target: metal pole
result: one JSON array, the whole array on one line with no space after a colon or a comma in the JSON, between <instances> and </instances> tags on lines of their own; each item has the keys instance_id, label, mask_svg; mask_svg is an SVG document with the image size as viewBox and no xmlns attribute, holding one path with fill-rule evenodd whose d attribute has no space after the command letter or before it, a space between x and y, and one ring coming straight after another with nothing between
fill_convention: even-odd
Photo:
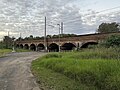
<instances>
[{"instance_id":1,"label":"metal pole","mask_svg":"<svg viewBox=\"0 0 120 90\"><path fill-rule=\"evenodd\" d=\"M20 35L20 42L22 38L21 32Z\"/></svg>"},{"instance_id":2,"label":"metal pole","mask_svg":"<svg viewBox=\"0 0 120 90\"><path fill-rule=\"evenodd\" d=\"M9 30L8 33L8 38L10 35L9 34Z\"/></svg>"},{"instance_id":3,"label":"metal pole","mask_svg":"<svg viewBox=\"0 0 120 90\"><path fill-rule=\"evenodd\" d=\"M20 34L20 38L22 38L21 32Z\"/></svg>"},{"instance_id":4,"label":"metal pole","mask_svg":"<svg viewBox=\"0 0 120 90\"><path fill-rule=\"evenodd\" d=\"M47 51L47 47L46 40L46 15L45 18L45 28L44 35L44 39L45 51Z\"/></svg>"},{"instance_id":5,"label":"metal pole","mask_svg":"<svg viewBox=\"0 0 120 90\"><path fill-rule=\"evenodd\" d=\"M56 24L59 26L59 53L60 51L60 24Z\"/></svg>"},{"instance_id":6,"label":"metal pole","mask_svg":"<svg viewBox=\"0 0 120 90\"><path fill-rule=\"evenodd\" d=\"M14 39L12 40L13 42L12 52L15 52L15 46L14 48L15 43Z\"/></svg>"},{"instance_id":7,"label":"metal pole","mask_svg":"<svg viewBox=\"0 0 120 90\"><path fill-rule=\"evenodd\" d=\"M63 22L61 22L61 34L63 34Z\"/></svg>"}]
</instances>

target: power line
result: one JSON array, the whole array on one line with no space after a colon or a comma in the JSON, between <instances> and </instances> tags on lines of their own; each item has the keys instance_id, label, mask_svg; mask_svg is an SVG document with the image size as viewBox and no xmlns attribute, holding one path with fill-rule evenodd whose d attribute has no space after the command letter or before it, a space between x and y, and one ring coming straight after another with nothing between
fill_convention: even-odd
<instances>
[{"instance_id":1,"label":"power line","mask_svg":"<svg viewBox=\"0 0 120 90\"><path fill-rule=\"evenodd\" d=\"M109 8L109 9L102 10L98 12L93 13L92 15L90 14L85 14L81 16L78 16L69 20L68 22L67 20L67 23L70 22L70 23L76 21L77 20L78 22L78 18L84 16L89 16L96 15L100 13L108 11L118 9L116 8L120 8L120 6L116 6L118 7ZM64 17L64 18L61 19L68 19ZM56 20L58 18L57 16ZM68 17L67 14L66 16ZM66 21L64 21L65 22L66 24ZM109 11L108 13L110 13Z\"/></svg>"},{"instance_id":2,"label":"power line","mask_svg":"<svg viewBox=\"0 0 120 90\"><path fill-rule=\"evenodd\" d=\"M70 23L74 22L79 21L77 18L73 20L70 20L64 23ZM87 14L86 16L90 17L91 16L96 15L102 12L103 11L99 12L98 12L91 15L89 14L90 15ZM107 12L110 13L115 13L113 12ZM119 13L117 10L116 13ZM104 11L105 11L105 10L104 9ZM84 16L85 16L86 15L84 15Z\"/></svg>"},{"instance_id":3,"label":"power line","mask_svg":"<svg viewBox=\"0 0 120 90\"><path fill-rule=\"evenodd\" d=\"M109 9L102 10L96 13L106 12L105 11L113 10L119 8L120 8L120 6L116 6L118 7L109 8Z\"/></svg>"}]
</instances>

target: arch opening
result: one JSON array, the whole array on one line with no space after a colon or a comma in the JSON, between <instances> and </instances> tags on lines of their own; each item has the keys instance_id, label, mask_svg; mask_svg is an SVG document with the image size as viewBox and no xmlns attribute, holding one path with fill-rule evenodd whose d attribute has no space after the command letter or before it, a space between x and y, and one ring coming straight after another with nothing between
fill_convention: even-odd
<instances>
[{"instance_id":1,"label":"arch opening","mask_svg":"<svg viewBox=\"0 0 120 90\"><path fill-rule=\"evenodd\" d=\"M76 46L72 43L66 43L62 45L61 49L64 50L73 50Z\"/></svg>"},{"instance_id":2,"label":"arch opening","mask_svg":"<svg viewBox=\"0 0 120 90\"><path fill-rule=\"evenodd\" d=\"M22 49L23 49L23 45L21 43L19 47Z\"/></svg>"},{"instance_id":3,"label":"arch opening","mask_svg":"<svg viewBox=\"0 0 120 90\"><path fill-rule=\"evenodd\" d=\"M40 51L45 49L45 46L42 44L38 44L37 49L37 51Z\"/></svg>"},{"instance_id":4,"label":"arch opening","mask_svg":"<svg viewBox=\"0 0 120 90\"><path fill-rule=\"evenodd\" d=\"M29 49L29 45L27 44L25 44L24 47L24 49Z\"/></svg>"},{"instance_id":5,"label":"arch opening","mask_svg":"<svg viewBox=\"0 0 120 90\"><path fill-rule=\"evenodd\" d=\"M36 51L36 47L35 44L31 44L30 46L30 50L35 51Z\"/></svg>"},{"instance_id":6,"label":"arch opening","mask_svg":"<svg viewBox=\"0 0 120 90\"><path fill-rule=\"evenodd\" d=\"M18 43L16 46L16 48L19 48L20 47Z\"/></svg>"},{"instance_id":7,"label":"arch opening","mask_svg":"<svg viewBox=\"0 0 120 90\"><path fill-rule=\"evenodd\" d=\"M95 42L88 42L84 44L80 47L83 48L87 48L91 45L97 45L99 43Z\"/></svg>"},{"instance_id":8,"label":"arch opening","mask_svg":"<svg viewBox=\"0 0 120 90\"><path fill-rule=\"evenodd\" d=\"M48 48L50 52L58 52L59 50L59 46L55 43L51 43L53 44L50 44Z\"/></svg>"}]
</instances>

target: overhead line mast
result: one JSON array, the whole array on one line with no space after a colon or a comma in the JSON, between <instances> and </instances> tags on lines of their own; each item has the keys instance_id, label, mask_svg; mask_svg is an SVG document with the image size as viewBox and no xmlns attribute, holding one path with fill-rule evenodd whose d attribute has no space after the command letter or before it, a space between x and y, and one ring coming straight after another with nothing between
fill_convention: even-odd
<instances>
[{"instance_id":1,"label":"overhead line mast","mask_svg":"<svg viewBox=\"0 0 120 90\"><path fill-rule=\"evenodd\" d=\"M46 15L45 18L45 25L44 36L44 41L45 51L47 51L47 44L46 40L47 42L46 37Z\"/></svg>"}]
</instances>

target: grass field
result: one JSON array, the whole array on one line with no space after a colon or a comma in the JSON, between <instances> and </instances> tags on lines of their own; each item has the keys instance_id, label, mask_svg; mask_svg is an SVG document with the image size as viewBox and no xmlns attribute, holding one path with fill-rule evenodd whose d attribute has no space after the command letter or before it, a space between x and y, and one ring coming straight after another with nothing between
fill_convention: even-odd
<instances>
[{"instance_id":1,"label":"grass field","mask_svg":"<svg viewBox=\"0 0 120 90\"><path fill-rule=\"evenodd\" d=\"M12 49L0 49L0 57L1 57L8 53L12 52ZM29 52L31 50L21 49L16 49L15 52Z\"/></svg>"},{"instance_id":2,"label":"grass field","mask_svg":"<svg viewBox=\"0 0 120 90\"><path fill-rule=\"evenodd\" d=\"M92 49L84 50L77 52L69 52L55 53L51 53L47 55L32 62L32 69L33 73L37 76L39 80L37 81L41 81L40 83L41 85L43 81L44 82L43 86L44 88L47 84L47 87L51 87L52 85L52 89L50 90L120 90L120 53L120 48L112 49L114 48L99 48L101 49L95 48L97 49ZM57 74L58 76L55 75ZM61 78L62 77L63 77L65 78ZM59 80L60 77L61 79ZM61 81L63 82L60 82ZM60 87L62 88L59 88Z\"/></svg>"},{"instance_id":3,"label":"grass field","mask_svg":"<svg viewBox=\"0 0 120 90\"><path fill-rule=\"evenodd\" d=\"M17 49L14 51L19 52L30 52L32 50L22 49Z\"/></svg>"},{"instance_id":4,"label":"grass field","mask_svg":"<svg viewBox=\"0 0 120 90\"><path fill-rule=\"evenodd\" d=\"M0 57L5 55L6 54L11 52L13 50L9 49L0 49Z\"/></svg>"}]
</instances>

